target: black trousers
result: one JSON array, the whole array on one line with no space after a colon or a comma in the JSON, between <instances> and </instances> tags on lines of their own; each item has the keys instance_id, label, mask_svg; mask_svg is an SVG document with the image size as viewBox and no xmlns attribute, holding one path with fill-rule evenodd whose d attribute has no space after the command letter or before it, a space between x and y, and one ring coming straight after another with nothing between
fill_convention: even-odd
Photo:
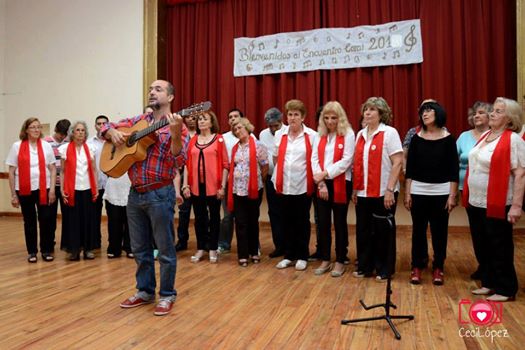
<instances>
[{"instance_id":1,"label":"black trousers","mask_svg":"<svg viewBox=\"0 0 525 350\"><path fill-rule=\"evenodd\" d=\"M127 253L131 253L129 230L126 212L126 206L119 206L111 204L109 201L105 200L105 204L107 216L108 238L108 243L107 254L113 254L116 256L120 256L123 249Z\"/></svg>"},{"instance_id":2,"label":"black trousers","mask_svg":"<svg viewBox=\"0 0 525 350\"><path fill-rule=\"evenodd\" d=\"M61 243L61 249L73 254L77 254L81 250L90 251L96 248L96 241L95 204L92 200L91 189L81 191L75 190L75 204L73 207L65 205L64 209L67 213L63 222L64 227Z\"/></svg>"},{"instance_id":3,"label":"black trousers","mask_svg":"<svg viewBox=\"0 0 525 350\"><path fill-rule=\"evenodd\" d=\"M103 204L103 199L104 189L99 189L98 191L98 195L97 199L95 203L95 214L94 218L95 234L95 244L94 248L101 248L101 220Z\"/></svg>"},{"instance_id":4,"label":"black trousers","mask_svg":"<svg viewBox=\"0 0 525 350\"><path fill-rule=\"evenodd\" d=\"M281 198L282 208L286 211L283 213L287 216L283 219L285 259L290 260L307 260L309 255L309 245L311 225L310 222L310 210L312 197L306 194L298 195L282 195Z\"/></svg>"},{"instance_id":5,"label":"black trousers","mask_svg":"<svg viewBox=\"0 0 525 350\"><path fill-rule=\"evenodd\" d=\"M39 205L39 190L34 190L30 195L24 196L20 195L18 191L17 193L23 217L26 246L28 254L36 254L38 251L37 245L38 241L38 237L37 220L40 231L40 251L43 253L52 253L54 248L54 235L52 230L51 215L51 209L49 205Z\"/></svg>"},{"instance_id":6,"label":"black trousers","mask_svg":"<svg viewBox=\"0 0 525 350\"><path fill-rule=\"evenodd\" d=\"M270 222L272 234L272 239L276 250L284 251L284 244L283 221L283 214L280 196L277 195L274 185L269 176L268 177L265 184L266 190L266 195L268 207L268 214Z\"/></svg>"},{"instance_id":7,"label":"black trousers","mask_svg":"<svg viewBox=\"0 0 525 350\"><path fill-rule=\"evenodd\" d=\"M62 218L64 215L64 209L63 211L64 205L61 193L60 186L55 186L55 189L56 201L50 205L50 216L49 221L50 225L50 229L52 233L53 245L53 251L56 244L55 239L56 235L57 219L58 205L60 204L61 211L62 213ZM57 176L59 176L58 173Z\"/></svg>"},{"instance_id":8,"label":"black trousers","mask_svg":"<svg viewBox=\"0 0 525 350\"><path fill-rule=\"evenodd\" d=\"M207 249L212 250L217 250L220 230L220 215L221 201L215 196L198 196L192 195L191 199L194 212L194 224L197 240L197 250L203 250ZM201 193L205 193L205 191L201 191Z\"/></svg>"},{"instance_id":9,"label":"black trousers","mask_svg":"<svg viewBox=\"0 0 525 350\"><path fill-rule=\"evenodd\" d=\"M395 273L395 256L396 246L395 242L396 232L395 216L393 219L393 233L382 230L376 230L377 225L373 215L382 216L395 215L398 194L397 191L394 195L396 202L390 209L386 209L384 205L384 197L370 198L372 197L358 197L356 207L356 243L358 263L358 271L368 274L372 274L375 270L377 275L387 276L386 275ZM392 261L387 261L388 251L389 234L392 234L393 240L393 248Z\"/></svg>"},{"instance_id":10,"label":"black trousers","mask_svg":"<svg viewBox=\"0 0 525 350\"><path fill-rule=\"evenodd\" d=\"M178 220L177 233L178 242L187 243L189 239L189 227L191 207L192 207L191 198L185 199L182 204L178 206L179 212Z\"/></svg>"},{"instance_id":11,"label":"black trousers","mask_svg":"<svg viewBox=\"0 0 525 350\"><path fill-rule=\"evenodd\" d=\"M237 241L237 251L239 259L246 259L251 255L258 255L259 243L259 224L260 206L262 199L262 190L261 188L257 199L251 199L246 196L241 196L233 195L235 216L235 229Z\"/></svg>"},{"instance_id":12,"label":"black trousers","mask_svg":"<svg viewBox=\"0 0 525 350\"><path fill-rule=\"evenodd\" d=\"M486 254L491 251L486 247L487 242L480 233L482 231L478 228L479 222L477 222L471 206L467 206L465 209L467 214L473 246L474 254L478 263L478 270L482 276L486 273L488 265L488 260L490 255Z\"/></svg>"},{"instance_id":13,"label":"black trousers","mask_svg":"<svg viewBox=\"0 0 525 350\"><path fill-rule=\"evenodd\" d=\"M333 213L333 218L335 234L335 249L337 262L344 263L348 253L348 233L347 216L349 203L352 193L352 181L346 181L346 203L340 204L334 202L334 191L333 180L325 180L329 195L328 201L317 198L319 229L318 245L322 261L331 261L331 245L332 241L331 224Z\"/></svg>"},{"instance_id":14,"label":"black trousers","mask_svg":"<svg viewBox=\"0 0 525 350\"><path fill-rule=\"evenodd\" d=\"M482 286L489 288L494 289L497 294L508 296L514 296L518 290L518 284L517 277L514 265L514 246L512 232L512 226L506 219L487 218L485 208L470 207L469 211L472 218L473 225L470 230L483 242L479 247L483 256L487 257L487 265L485 273L482 276ZM506 207L506 215L511 207L510 206Z\"/></svg>"},{"instance_id":15,"label":"black trousers","mask_svg":"<svg viewBox=\"0 0 525 350\"><path fill-rule=\"evenodd\" d=\"M412 194L412 199L411 214L413 226L412 235L412 268L425 268L428 263L427 227L430 226L434 255L432 267L443 270L446 257L447 242L448 236L448 225L449 215L448 211L445 207L448 199L448 195L441 195L433 196Z\"/></svg>"}]
</instances>

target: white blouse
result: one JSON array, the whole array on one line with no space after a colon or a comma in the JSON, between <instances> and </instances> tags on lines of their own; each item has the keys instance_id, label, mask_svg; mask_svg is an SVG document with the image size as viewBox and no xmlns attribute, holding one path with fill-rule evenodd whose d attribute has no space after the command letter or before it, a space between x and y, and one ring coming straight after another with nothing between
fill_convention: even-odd
<instances>
[{"instance_id":1,"label":"white blouse","mask_svg":"<svg viewBox=\"0 0 525 350\"><path fill-rule=\"evenodd\" d=\"M118 178L114 178L108 177L103 197L103 199L107 200L110 204L117 206L127 206L129 192L131 186L131 182L127 173Z\"/></svg>"},{"instance_id":2,"label":"white blouse","mask_svg":"<svg viewBox=\"0 0 525 350\"><path fill-rule=\"evenodd\" d=\"M350 182L352 178L352 172L351 165L353 160L355 145L355 134L350 128L345 136L343 155L341 159L335 163L333 161L334 153L334 149L336 141L336 135L335 133L328 135L325 149L324 162L324 168L328 173L328 179L333 179L345 172L345 179ZM312 159L312 166L313 174L320 173L322 172L319 161L319 157L318 148L321 137L317 137L313 146Z\"/></svg>"},{"instance_id":3,"label":"white blouse","mask_svg":"<svg viewBox=\"0 0 525 350\"><path fill-rule=\"evenodd\" d=\"M83 191L91 188L89 180L87 155L86 154L83 147L79 149L75 146L77 160L76 173L75 186L75 190ZM64 162L67 158L67 150L69 143L59 146L59 152ZM92 146L88 145L88 147L92 162L95 158L95 154L96 150ZM96 166L94 170L96 177L97 171Z\"/></svg>"},{"instance_id":4,"label":"white blouse","mask_svg":"<svg viewBox=\"0 0 525 350\"><path fill-rule=\"evenodd\" d=\"M308 134L312 145L312 152L317 133L313 130L303 125L303 131L299 136L294 139L288 138L287 147L285 155L283 174L283 194L288 195L300 195L307 192L306 151L304 132ZM287 135L289 127L284 125L280 130L276 132L273 153L273 157L278 157L279 147L283 135ZM272 176L272 181L276 188L277 178L277 173L280 171L277 164L275 164L275 170Z\"/></svg>"},{"instance_id":5,"label":"white blouse","mask_svg":"<svg viewBox=\"0 0 525 350\"><path fill-rule=\"evenodd\" d=\"M392 168L392 164L390 156L403 151L401 141L397 130L391 127L381 123L372 136L368 140L368 129L366 126L364 129L360 130L356 138L357 141L361 135L364 137L365 141L363 156L364 184L365 186L363 190L356 191L356 195L360 197L367 197L368 175L368 161L371 144L374 136L384 130L381 171L381 181L380 196L384 196L388 185L388 181ZM399 181L396 181L395 190L399 191Z\"/></svg>"},{"instance_id":6,"label":"white blouse","mask_svg":"<svg viewBox=\"0 0 525 350\"><path fill-rule=\"evenodd\" d=\"M472 149L469 154L469 175L468 179L469 191L469 204L475 207L482 208L487 208L487 192L489 177L491 158L496 147L500 140L498 138L497 142L493 142L489 143L481 142ZM511 170L516 169L518 166L525 167L525 143L516 132L511 134ZM514 177L511 171L509 175L509 185L507 193L506 205L511 205L514 186Z\"/></svg>"},{"instance_id":7,"label":"white blouse","mask_svg":"<svg viewBox=\"0 0 525 350\"><path fill-rule=\"evenodd\" d=\"M30 159L30 173L31 191L38 190L39 188L39 178L40 174L38 158L38 150L37 146L32 146L30 143L29 147ZM17 141L12 146L6 160L6 165L16 167L15 172L15 190L19 190L19 179L18 158L20 146L22 141ZM50 144L42 139L42 148L44 155L46 166L46 188L50 188L50 172L47 165L55 163L55 156L52 148Z\"/></svg>"}]
</instances>

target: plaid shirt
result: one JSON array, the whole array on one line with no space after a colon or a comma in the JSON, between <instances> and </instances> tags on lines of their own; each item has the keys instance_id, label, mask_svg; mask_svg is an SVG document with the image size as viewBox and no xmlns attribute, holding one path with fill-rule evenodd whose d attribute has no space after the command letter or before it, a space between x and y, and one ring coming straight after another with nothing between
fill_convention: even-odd
<instances>
[{"instance_id":1,"label":"plaid shirt","mask_svg":"<svg viewBox=\"0 0 525 350\"><path fill-rule=\"evenodd\" d=\"M43 139L50 144L53 150L55 156L56 164L55 162L56 168L56 187L59 187L60 185L61 162L61 157L59 153L58 148L62 145L70 141L66 138L61 142L60 143L55 140L52 136L48 136Z\"/></svg>"},{"instance_id":2,"label":"plaid shirt","mask_svg":"<svg viewBox=\"0 0 525 350\"><path fill-rule=\"evenodd\" d=\"M155 143L148 148L146 159L143 161L134 163L128 171L132 186L137 187L161 182L175 178L175 169L183 166L186 160L186 150L188 142L188 132L184 125L182 129L182 150L178 155L174 156L171 152L171 136L168 125L154 132L157 136ZM111 128L131 127L142 120L146 120L150 124L154 122L154 118L152 114L145 114L130 118L124 119L116 123L106 123L101 130L102 135Z\"/></svg>"}]
</instances>

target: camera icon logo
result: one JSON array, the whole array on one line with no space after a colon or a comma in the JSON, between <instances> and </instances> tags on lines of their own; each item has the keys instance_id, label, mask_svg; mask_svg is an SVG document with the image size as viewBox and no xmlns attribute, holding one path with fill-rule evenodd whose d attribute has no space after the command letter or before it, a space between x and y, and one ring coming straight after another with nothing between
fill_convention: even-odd
<instances>
[{"instance_id":1,"label":"camera icon logo","mask_svg":"<svg viewBox=\"0 0 525 350\"><path fill-rule=\"evenodd\" d=\"M460 324L465 324L472 323L479 326L489 326L502 323L503 309L503 303L499 302L492 302L483 300L479 300L474 302L468 299L461 299L458 306L459 309L458 316ZM466 318L463 314L462 307L468 307L468 313Z\"/></svg>"}]
</instances>

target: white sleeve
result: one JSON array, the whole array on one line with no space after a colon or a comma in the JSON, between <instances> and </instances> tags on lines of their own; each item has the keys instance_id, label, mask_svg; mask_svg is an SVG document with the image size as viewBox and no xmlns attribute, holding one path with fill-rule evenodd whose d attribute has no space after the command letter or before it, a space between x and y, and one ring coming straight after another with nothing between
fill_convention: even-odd
<instances>
[{"instance_id":1,"label":"white sleeve","mask_svg":"<svg viewBox=\"0 0 525 350\"><path fill-rule=\"evenodd\" d=\"M17 140L12 146L5 161L6 165L11 166L17 167L18 165L18 155L21 142Z\"/></svg>"},{"instance_id":2,"label":"white sleeve","mask_svg":"<svg viewBox=\"0 0 525 350\"><path fill-rule=\"evenodd\" d=\"M273 146L272 155L273 157L277 157L278 155L279 146L282 138L282 133L277 132L275 135L274 145Z\"/></svg>"},{"instance_id":3,"label":"white sleeve","mask_svg":"<svg viewBox=\"0 0 525 350\"><path fill-rule=\"evenodd\" d=\"M58 150L61 157L61 159L66 160L67 158L67 150L69 143L67 143L65 144L60 146Z\"/></svg>"},{"instance_id":4,"label":"white sleeve","mask_svg":"<svg viewBox=\"0 0 525 350\"><path fill-rule=\"evenodd\" d=\"M517 134L513 132L511 139L511 169L515 169L519 166L525 168L525 141Z\"/></svg>"},{"instance_id":5,"label":"white sleeve","mask_svg":"<svg viewBox=\"0 0 525 350\"><path fill-rule=\"evenodd\" d=\"M318 147L319 145L319 138L316 138L313 143L312 148L312 156L311 161L312 171L314 175L322 172L321 167L319 163Z\"/></svg>"},{"instance_id":6,"label":"white sleeve","mask_svg":"<svg viewBox=\"0 0 525 350\"><path fill-rule=\"evenodd\" d=\"M56 160L53 149L52 148L50 144L46 142L42 142L43 147L44 149L46 165L52 164L56 164Z\"/></svg>"},{"instance_id":7,"label":"white sleeve","mask_svg":"<svg viewBox=\"0 0 525 350\"><path fill-rule=\"evenodd\" d=\"M354 133L351 129L345 136L345 142L343 154L342 158L338 161L334 163L327 167L327 173L328 171L329 178L333 179L338 176L346 172L352 163L354 153L355 143L355 138Z\"/></svg>"},{"instance_id":8,"label":"white sleeve","mask_svg":"<svg viewBox=\"0 0 525 350\"><path fill-rule=\"evenodd\" d=\"M403 152L402 144L398 133L396 129L389 127L386 132L386 139L387 137L386 143L388 155L391 156L397 153L402 152Z\"/></svg>"}]
</instances>

